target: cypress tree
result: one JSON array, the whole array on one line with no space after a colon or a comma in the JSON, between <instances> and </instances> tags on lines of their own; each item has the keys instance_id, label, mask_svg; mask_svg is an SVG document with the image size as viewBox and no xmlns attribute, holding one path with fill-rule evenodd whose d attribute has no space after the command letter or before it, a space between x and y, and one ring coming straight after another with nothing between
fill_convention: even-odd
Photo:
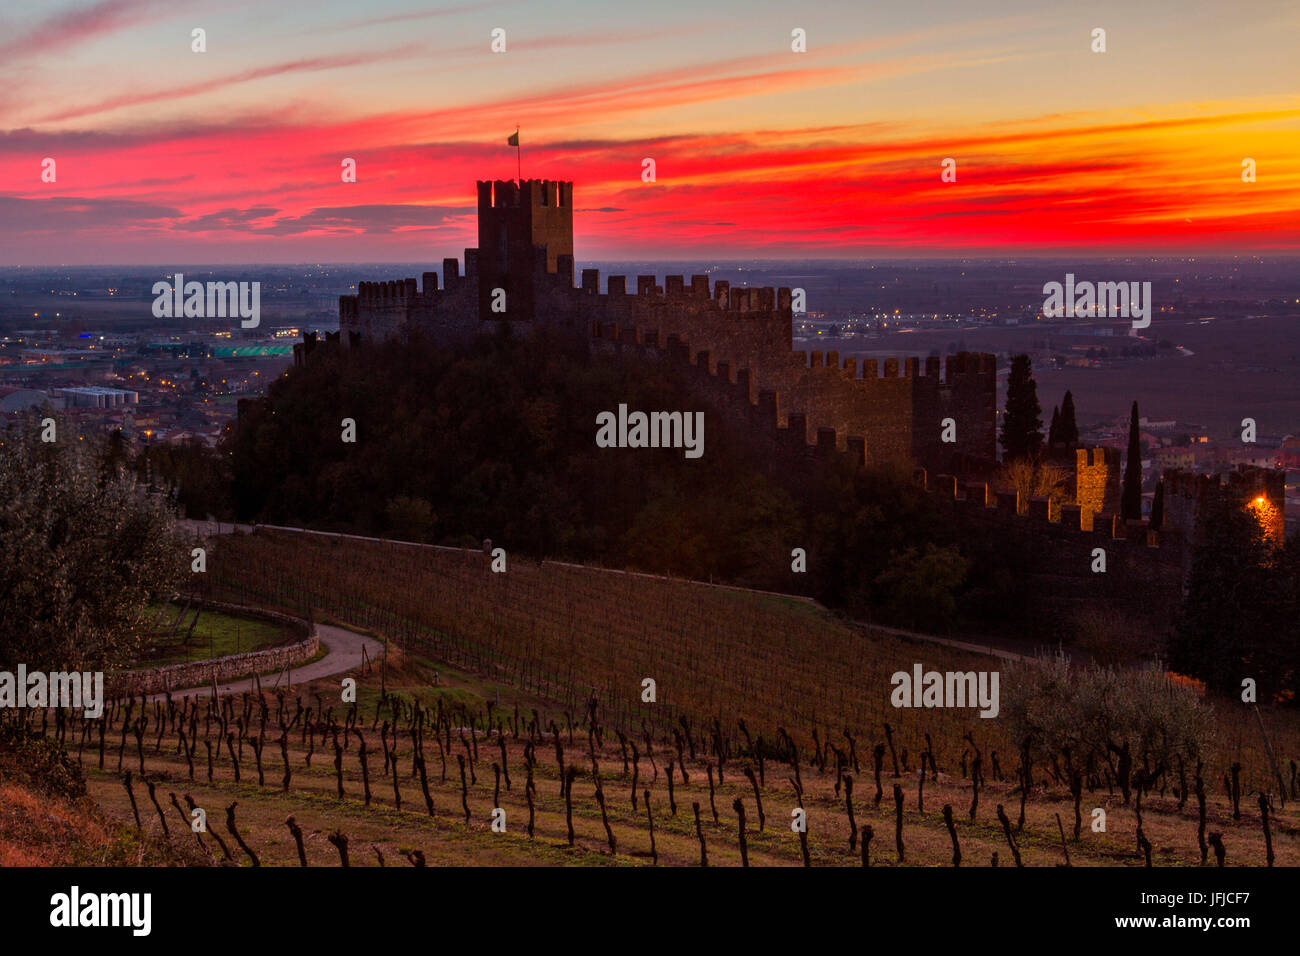
<instances>
[{"instance_id":1,"label":"cypress tree","mask_svg":"<svg viewBox=\"0 0 1300 956\"><path fill-rule=\"evenodd\" d=\"M1163 518L1164 497L1165 489L1164 481L1162 480L1157 483L1154 496L1149 521L1149 527L1153 530L1159 530L1162 524Z\"/></svg>"},{"instance_id":2,"label":"cypress tree","mask_svg":"<svg viewBox=\"0 0 1300 956\"><path fill-rule=\"evenodd\" d=\"M1060 426L1061 416L1059 407L1054 406L1048 433L1048 443L1049 447L1055 447L1060 441Z\"/></svg>"},{"instance_id":3,"label":"cypress tree","mask_svg":"<svg viewBox=\"0 0 1300 956\"><path fill-rule=\"evenodd\" d=\"M1075 408L1071 392L1067 389L1061 407L1060 431L1059 440L1072 449L1077 446L1079 441L1079 434L1076 419Z\"/></svg>"},{"instance_id":4,"label":"cypress tree","mask_svg":"<svg viewBox=\"0 0 1300 956\"><path fill-rule=\"evenodd\" d=\"M1009 461L1022 458L1035 457L1040 450L1043 442L1041 410L1037 395L1036 384L1032 376L1031 361L1027 353L1013 357L1009 376L1007 398L1000 441L1004 450L1004 459Z\"/></svg>"},{"instance_id":5,"label":"cypress tree","mask_svg":"<svg viewBox=\"0 0 1300 956\"><path fill-rule=\"evenodd\" d=\"M1127 455L1123 480L1121 507L1122 518L1126 520L1141 518L1142 493L1142 470L1138 404L1135 400L1132 405Z\"/></svg>"}]
</instances>

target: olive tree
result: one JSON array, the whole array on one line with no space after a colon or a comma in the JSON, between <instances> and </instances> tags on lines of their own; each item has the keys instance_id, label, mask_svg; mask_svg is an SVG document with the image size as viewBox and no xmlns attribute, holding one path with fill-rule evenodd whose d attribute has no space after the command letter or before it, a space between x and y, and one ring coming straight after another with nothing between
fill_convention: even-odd
<instances>
[{"instance_id":1,"label":"olive tree","mask_svg":"<svg viewBox=\"0 0 1300 956\"><path fill-rule=\"evenodd\" d=\"M189 549L177 531L171 500L144 488L95 442L75 435L69 425L48 412L20 415L0 435L0 668L11 670L20 662L32 669L108 668L128 663L144 642L146 606L172 593L188 569Z\"/></svg>"},{"instance_id":2,"label":"olive tree","mask_svg":"<svg viewBox=\"0 0 1300 956\"><path fill-rule=\"evenodd\" d=\"M1215 725L1212 708L1191 688L1171 680L1160 665L1126 670L1095 664L1074 665L1059 655L1032 661L1016 662L1003 671L1001 711L1016 741L1030 740L1035 753L1048 759L1068 748L1081 762L1090 757L1105 762L1108 744L1122 747L1127 741L1136 757L1146 754L1155 764L1172 767L1179 756L1191 764L1208 751L1214 739Z\"/></svg>"}]
</instances>

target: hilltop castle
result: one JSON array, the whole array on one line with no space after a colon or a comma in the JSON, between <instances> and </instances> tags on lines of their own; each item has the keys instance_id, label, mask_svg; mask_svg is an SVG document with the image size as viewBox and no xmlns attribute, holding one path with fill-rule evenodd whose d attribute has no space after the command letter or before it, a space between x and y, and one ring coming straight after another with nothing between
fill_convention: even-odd
<instances>
[{"instance_id":1,"label":"hilltop castle","mask_svg":"<svg viewBox=\"0 0 1300 956\"><path fill-rule=\"evenodd\" d=\"M398 281L358 282L356 294L339 297L339 333L327 337L349 348L394 337L410 326L445 346L467 342L503 321L520 328L543 326L568 332L593 352L614 351L665 355L693 368L698 389L734 422L757 431L786 460L843 455L858 464L892 462L914 465L920 481L946 498L982 505L971 514L1016 516L1091 538L1135 540L1173 550L1165 556L1180 564L1208 485L1188 475L1169 474L1168 513L1162 535L1119 519L1120 455L1110 448L1063 449L1061 462L1073 476L1068 504L993 493L986 483L996 466L996 356L971 352L927 359L841 360L837 351L794 351L792 289L734 287L706 276L637 276L633 291L624 276L609 276L602 294L598 269L583 269L575 286L572 181L478 181L478 247L464 250L464 268L456 258L444 258L441 288L436 271ZM1247 480L1267 502L1282 502L1275 476L1238 476L1231 488L1239 498ZM317 345L314 332L294 348L299 363Z\"/></svg>"},{"instance_id":2,"label":"hilltop castle","mask_svg":"<svg viewBox=\"0 0 1300 956\"><path fill-rule=\"evenodd\" d=\"M953 472L996 461L996 360L994 355L965 353L949 356L942 371L939 358L874 361L843 360L836 351L794 352L791 289L735 287L704 275L667 275L661 286L654 275L639 275L632 291L625 276L609 276L602 294L598 269L584 269L575 286L573 246L573 183L544 180L478 181L478 247L464 250L464 270L455 258L443 259L442 286L435 271L400 281L358 283L357 294L339 297L340 342L349 347L394 336L405 326L417 327L440 344L463 343L502 321L524 327L542 325L568 331L588 342L590 350L651 350L679 356L712 378L712 392L723 393L749 417L780 432L783 442L833 449L860 462L898 461ZM310 337L299 352L315 344Z\"/></svg>"},{"instance_id":3,"label":"hilltop castle","mask_svg":"<svg viewBox=\"0 0 1300 956\"><path fill-rule=\"evenodd\" d=\"M912 466L919 483L936 495L953 523L978 540L996 540L1006 530L1039 619L1046 627L1103 598L1161 626L1180 598L1198 515L1212 495L1226 494L1252 508L1274 535L1281 530L1281 473L1243 472L1222 485L1211 479L1174 472L1166 473L1166 511L1162 529L1120 518L1120 453L1110 448L1058 448L1048 455L1072 476L1067 501L1052 500L989 487L996 460L996 356L966 353L924 359L844 360L835 352L793 350L793 289L738 287L700 275L637 276L632 289L624 276L608 276L603 293L598 269L583 269L576 285L573 246L573 183L543 180L478 182L478 246L443 262L441 286L436 271L398 281L358 282L356 294L339 297L339 333L327 333L326 340L346 350L393 338L412 327L442 346L468 342L504 322L521 329L544 327L570 335L590 353L614 352L668 358L687 370L692 389L726 419L765 445L773 472L796 481L804 465L837 456L859 465L893 462ZM313 332L294 348L297 363L319 345ZM1097 547L1109 554L1109 574L1093 572Z\"/></svg>"}]
</instances>

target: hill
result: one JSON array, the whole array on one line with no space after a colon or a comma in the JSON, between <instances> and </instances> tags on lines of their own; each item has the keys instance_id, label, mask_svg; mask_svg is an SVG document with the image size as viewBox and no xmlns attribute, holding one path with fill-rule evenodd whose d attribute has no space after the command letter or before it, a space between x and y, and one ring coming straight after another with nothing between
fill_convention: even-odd
<instances>
[{"instance_id":1,"label":"hill","mask_svg":"<svg viewBox=\"0 0 1300 956\"><path fill-rule=\"evenodd\" d=\"M1131 767L1104 760L1079 777L1077 795L1058 752L1033 757L1027 789L1016 782L1023 764L1006 715L982 720L973 710L892 708L888 675L892 669L990 669L994 660L855 627L802 600L589 568L519 562L495 575L483 554L262 532L217 541L211 573L223 594L285 608L305 605L389 639L389 656L357 677L356 706L342 702L338 680L220 702L146 707L163 747L140 736L88 772L90 793L118 819L131 812L116 761L175 792L193 794L234 860L248 859L222 824L224 808L236 803L239 833L263 864L294 865L300 857L286 818L293 815L310 865L337 865L345 837L351 865L407 862L511 864L698 864L702 845L714 865L860 865L865 827L872 826L871 865L949 865L955 837L966 864L1057 864L1068 851L1074 865L1142 865L1144 840L1155 865L1197 865L1201 835L1221 836L1228 865L1261 865L1267 853L1258 791L1272 791L1268 836L1278 863L1300 863L1300 816L1273 784L1257 733L1223 701L1217 701L1201 767L1155 766L1138 746ZM1294 714L1265 713L1272 741L1286 765L1300 750ZM1189 783L1198 771L1206 800L1203 829ZM663 696L643 702L642 679L654 675ZM805 810L806 840L790 829L792 810ZM492 830L494 807L505 810L506 832ZM1106 831L1092 830L1097 808L1106 811ZM146 831L161 828L142 805ZM224 852L206 837L205 847L219 861ZM953 831L939 810L952 807ZM96 763L92 738L84 762Z\"/></svg>"}]
</instances>

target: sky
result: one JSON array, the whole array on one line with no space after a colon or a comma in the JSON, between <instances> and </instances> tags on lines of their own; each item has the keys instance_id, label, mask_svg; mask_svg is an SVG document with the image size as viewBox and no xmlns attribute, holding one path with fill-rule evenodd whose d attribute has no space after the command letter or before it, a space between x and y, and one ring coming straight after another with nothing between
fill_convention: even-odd
<instances>
[{"instance_id":1,"label":"sky","mask_svg":"<svg viewBox=\"0 0 1300 956\"><path fill-rule=\"evenodd\" d=\"M1300 253L1300 5L1291 0L1146 0L1142 2L919 0L891 3L742 0L468 0L440 3L317 0L310 5L176 0L6 1L0 11L0 265L438 261L476 243L476 180L514 178L518 156L506 138L519 127L523 176L574 181L576 259L871 258L970 255L1240 255ZM356 161L356 182L343 182L345 159ZM1254 159L1255 182L1242 181L1245 159ZM492 51L494 30L504 30L505 52ZM955 181L943 181L944 160L955 160ZM792 50L796 29L806 37L806 53ZM1105 52L1093 52L1097 28L1105 30ZM205 51L193 50L195 29L204 30Z\"/></svg>"}]
</instances>

